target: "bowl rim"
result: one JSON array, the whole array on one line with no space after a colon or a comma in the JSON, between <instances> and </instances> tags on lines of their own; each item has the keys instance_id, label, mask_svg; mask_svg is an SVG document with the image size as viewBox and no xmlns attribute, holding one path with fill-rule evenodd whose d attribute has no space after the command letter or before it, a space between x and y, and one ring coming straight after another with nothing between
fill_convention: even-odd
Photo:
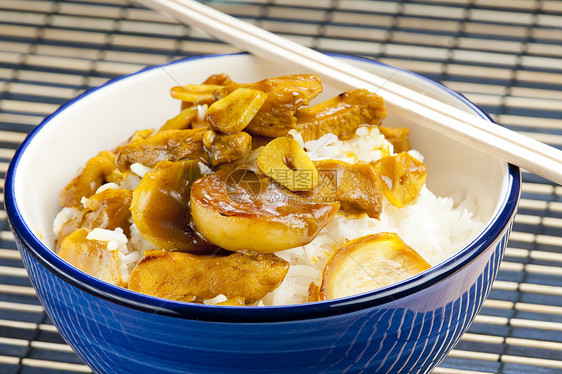
<instances>
[{"instance_id":1,"label":"bowl rim","mask_svg":"<svg viewBox=\"0 0 562 374\"><path fill-rule=\"evenodd\" d=\"M74 103L100 89L144 72L175 64L204 59L243 55L248 55L243 53L218 54L188 57L157 65L149 66L134 73L114 78L98 87L91 88L62 105L32 130L18 148L10 163L5 180L5 208L14 236L31 256L49 271L62 280L96 297L127 307L146 312L184 319L231 323L264 323L303 320L342 314L382 305L405 297L443 280L478 258L485 250L508 230L517 208L521 187L521 174L519 168L511 164L507 164L506 194L487 227L471 242L453 256L423 272L404 281L376 290L343 298L309 303L277 306L244 307L220 306L188 303L158 298L142 294L104 282L70 265L45 245L25 222L17 204L15 193L15 175L23 153L38 133L61 112ZM493 122L489 115L462 95L437 82L422 75L398 68L371 59L341 54L329 54L335 57L361 61L393 68L427 82L455 97L481 117Z\"/></svg>"}]
</instances>

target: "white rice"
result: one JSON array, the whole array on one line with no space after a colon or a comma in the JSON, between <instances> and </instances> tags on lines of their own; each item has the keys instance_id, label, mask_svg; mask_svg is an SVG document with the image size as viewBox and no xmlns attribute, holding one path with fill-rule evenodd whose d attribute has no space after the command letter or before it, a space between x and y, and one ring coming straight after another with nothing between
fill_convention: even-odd
<instances>
[{"instance_id":1,"label":"white rice","mask_svg":"<svg viewBox=\"0 0 562 374\"><path fill-rule=\"evenodd\" d=\"M289 271L281 285L262 299L264 305L284 305L307 302L309 283L320 284L324 265L335 250L347 241L366 235L382 232L393 232L398 234L404 242L413 248L432 266L441 262L460 250L477 235L483 225L466 207L455 207L451 198L437 197L424 186L415 202L399 209L385 199L383 203L383 211L378 220L365 215L360 218L349 218L342 214L336 215L312 242L307 245L275 253L290 263ZM362 127L357 130L357 137L347 141L341 141L331 133L317 140L304 143L298 133L292 131L291 135L302 145L313 160L336 159L352 163L359 161L372 162L385 155L393 154L393 146L385 140L377 127ZM413 149L410 154L423 162L422 155Z\"/></svg>"},{"instance_id":2,"label":"white rice","mask_svg":"<svg viewBox=\"0 0 562 374\"><path fill-rule=\"evenodd\" d=\"M57 215L53 223L53 231L57 237L58 237L63 227L66 223L77 219L81 216L82 212L78 209L71 207L64 207Z\"/></svg>"},{"instance_id":3,"label":"white rice","mask_svg":"<svg viewBox=\"0 0 562 374\"><path fill-rule=\"evenodd\" d=\"M87 240L95 240L99 242L104 242L107 250L112 252L116 252L118 261L118 268L122 281L128 283L132 271L143 258L145 250L155 249L154 247L140 235L134 224L131 224L131 237L130 239L124 234L123 229L119 227L113 230L97 228L93 229L86 237Z\"/></svg>"},{"instance_id":4,"label":"white rice","mask_svg":"<svg viewBox=\"0 0 562 374\"><path fill-rule=\"evenodd\" d=\"M149 250L158 249L154 245L146 240L139 231L136 225L133 222L130 227L130 238L129 243L133 250L143 253Z\"/></svg>"},{"instance_id":5,"label":"white rice","mask_svg":"<svg viewBox=\"0 0 562 374\"><path fill-rule=\"evenodd\" d=\"M142 177L139 176L134 173L127 173L126 178L120 182L120 184L115 188L121 188L125 189L134 190L140 182Z\"/></svg>"},{"instance_id":6,"label":"white rice","mask_svg":"<svg viewBox=\"0 0 562 374\"><path fill-rule=\"evenodd\" d=\"M275 253L290 263L290 267L286 277L279 287L254 305L283 305L307 302L309 283L320 284L323 267L333 252L347 241L366 235L382 232L395 232L410 246L416 250L429 264L436 265L451 256L471 241L481 229L483 225L472 213L477 211L477 207L465 200L455 207L452 198L437 197L424 186L415 202L399 209L383 199L383 211L378 220L365 215L359 218L349 218L342 214L337 214L310 244ZM312 160L335 159L353 163L360 161L372 162L382 157L393 153L393 146L386 140L377 127L361 127L355 132L358 136L346 141L340 141L334 134L328 134L317 140L304 142L300 134L293 130L289 134L301 144ZM87 238L106 242L109 250L118 251L119 265L122 279L127 282L131 272L144 256L144 251L156 248L140 234L134 223L130 224L131 236L128 240L120 228L113 230L94 229ZM99 188L125 188L134 189L141 179L150 169L142 164L132 164L131 168L132 174L119 185L115 184L105 185ZM81 212L77 209L63 208L56 218L54 224L54 230L57 235L64 224ZM248 168L256 169L255 162L259 149L251 153L247 161ZM211 300L207 300L205 304L214 304L226 300L222 294ZM410 154L422 162L424 157L413 149ZM212 171L203 165L200 170L204 174L208 174Z\"/></svg>"},{"instance_id":7,"label":"white rice","mask_svg":"<svg viewBox=\"0 0 562 374\"><path fill-rule=\"evenodd\" d=\"M152 169L139 163L132 163L134 164L130 165L130 170L134 173L141 178Z\"/></svg>"},{"instance_id":8,"label":"white rice","mask_svg":"<svg viewBox=\"0 0 562 374\"><path fill-rule=\"evenodd\" d=\"M127 246L128 239L124 234L122 228L118 227L117 229L111 230L96 228L89 232L86 238L88 240L95 240L100 242L104 242L107 250L112 252L116 251L118 260L118 268L122 281L126 283L130 277L130 273L140 258L140 254L135 251L131 251Z\"/></svg>"},{"instance_id":9,"label":"white rice","mask_svg":"<svg viewBox=\"0 0 562 374\"><path fill-rule=\"evenodd\" d=\"M204 105L198 105L197 108L197 116L196 121L202 123L206 121L206 118L208 106L207 104L202 104Z\"/></svg>"},{"instance_id":10,"label":"white rice","mask_svg":"<svg viewBox=\"0 0 562 374\"><path fill-rule=\"evenodd\" d=\"M392 144L388 142L380 132L378 127L359 127L356 132L357 136L345 141L340 141L336 135L332 134L327 134L316 140L309 141L305 143L299 133L292 129L289 134L304 148L311 159L314 160L336 159L350 163L356 163L357 161L370 162L376 161L383 156L394 153Z\"/></svg>"},{"instance_id":11,"label":"white rice","mask_svg":"<svg viewBox=\"0 0 562 374\"><path fill-rule=\"evenodd\" d=\"M117 251L118 268L122 281L127 283L130 277L131 272L144 257L144 251L156 248L143 237L142 237L135 224L131 222L130 231L130 239L124 234L123 229L119 227L113 230L95 228L87 235L86 239L104 242L107 250L112 252ZM56 215L53 225L53 231L57 237L66 223L78 219L83 213L78 209L69 207L65 207ZM121 184L111 183L107 183L99 187L96 191L96 193L113 188L125 188L133 190L141 180L136 176L132 174L129 177L124 179ZM83 205L86 199L82 198Z\"/></svg>"},{"instance_id":12,"label":"white rice","mask_svg":"<svg viewBox=\"0 0 562 374\"><path fill-rule=\"evenodd\" d=\"M210 305L214 305L228 300L227 297L221 294L220 294L215 297L211 299L207 300L204 301L204 304Z\"/></svg>"}]
</instances>

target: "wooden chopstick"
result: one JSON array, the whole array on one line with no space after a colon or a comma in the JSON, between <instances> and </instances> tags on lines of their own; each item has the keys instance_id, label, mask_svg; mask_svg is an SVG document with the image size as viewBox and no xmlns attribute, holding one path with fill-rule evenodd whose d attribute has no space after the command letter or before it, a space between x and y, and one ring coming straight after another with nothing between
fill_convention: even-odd
<instances>
[{"instance_id":1,"label":"wooden chopstick","mask_svg":"<svg viewBox=\"0 0 562 374\"><path fill-rule=\"evenodd\" d=\"M559 184L562 184L562 151L533 139L456 108L384 78L313 50L206 6L193 0L136 0L145 5L164 12L187 24L197 27L218 39L232 44L275 63L289 65L302 71L316 73L324 80L336 87L346 90L351 87L368 89L381 95L391 110L399 115L409 118L427 127L435 129L452 138L511 163Z\"/></svg>"}]
</instances>

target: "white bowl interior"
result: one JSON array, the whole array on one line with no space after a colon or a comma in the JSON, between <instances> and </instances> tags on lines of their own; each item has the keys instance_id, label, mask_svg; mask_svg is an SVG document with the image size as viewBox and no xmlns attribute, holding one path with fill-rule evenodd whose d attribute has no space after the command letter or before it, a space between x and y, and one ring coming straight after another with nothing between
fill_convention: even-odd
<instances>
[{"instance_id":1,"label":"white bowl interior","mask_svg":"<svg viewBox=\"0 0 562 374\"><path fill-rule=\"evenodd\" d=\"M62 187L70 181L85 162L102 150L111 149L126 140L136 129L157 128L179 111L179 103L168 95L173 85L201 82L211 74L228 73L235 81L248 82L279 75L305 72L292 70L249 55L231 55L226 56L189 60L151 69L115 82L92 92L60 110L34 137L21 157L15 176L15 196L24 220L35 233L51 248L54 240L52 229L53 220L60 208L58 197ZM388 126L410 127L413 147L421 152L428 167L428 186L436 195L451 196L458 200L468 196L477 208L476 214L486 223L492 218L506 195L508 170L505 162L452 140L435 131L430 130L390 112L384 124ZM351 63L415 89L449 104L470 112L471 108L460 99L433 82L390 67L354 59ZM340 92L324 83L324 91L320 99L326 99Z\"/></svg>"}]
</instances>

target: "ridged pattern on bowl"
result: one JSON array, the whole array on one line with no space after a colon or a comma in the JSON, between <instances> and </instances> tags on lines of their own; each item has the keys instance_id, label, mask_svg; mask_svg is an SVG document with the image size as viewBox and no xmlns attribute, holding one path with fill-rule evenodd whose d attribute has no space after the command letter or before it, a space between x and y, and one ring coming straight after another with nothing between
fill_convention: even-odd
<instances>
[{"instance_id":1,"label":"ridged pattern on bowl","mask_svg":"<svg viewBox=\"0 0 562 374\"><path fill-rule=\"evenodd\" d=\"M41 302L58 330L70 345L96 373L138 373L142 372L177 373L339 373L427 373L444 358L476 316L489 292L505 249L513 221L512 216L510 222L498 238L470 264L443 280L417 292L380 306L324 318L279 322L247 323L222 323L179 318L136 310L91 295L60 279L41 265L29 254L20 238L15 236L24 263Z\"/></svg>"}]
</instances>

